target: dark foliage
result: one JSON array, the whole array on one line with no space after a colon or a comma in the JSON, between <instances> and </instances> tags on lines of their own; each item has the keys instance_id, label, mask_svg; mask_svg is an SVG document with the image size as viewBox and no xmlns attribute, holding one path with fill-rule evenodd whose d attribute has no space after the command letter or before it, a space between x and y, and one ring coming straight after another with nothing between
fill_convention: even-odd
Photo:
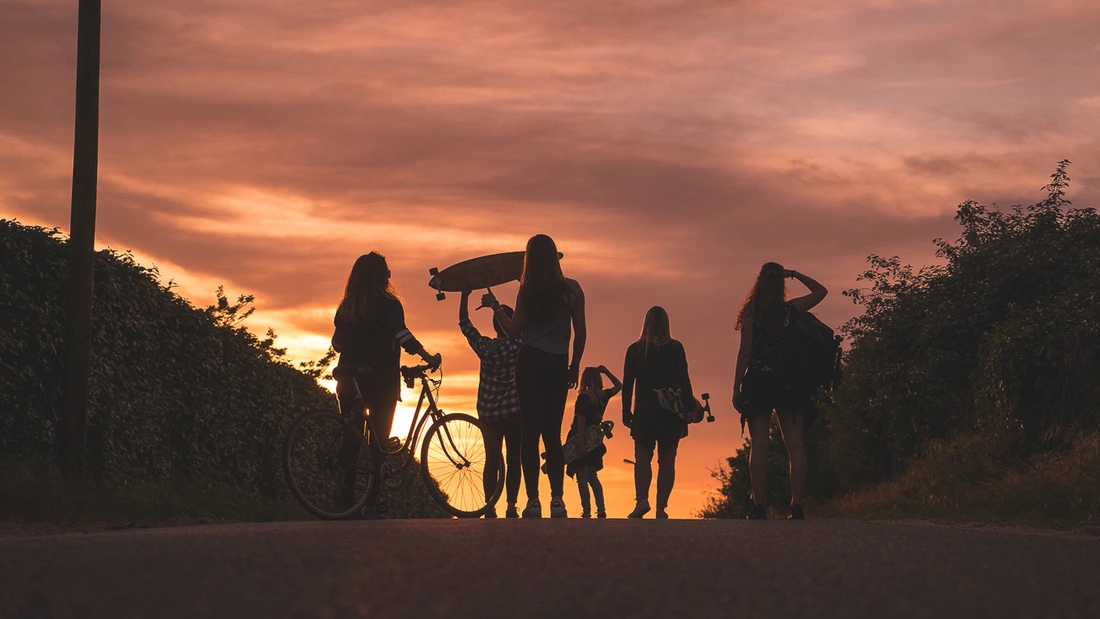
<instances>
[{"instance_id":1,"label":"dark foliage","mask_svg":"<svg viewBox=\"0 0 1100 619\"><path fill-rule=\"evenodd\" d=\"M935 240L941 264L916 270L893 257L870 256L870 268L858 278L869 286L844 292L865 310L843 328L852 345L845 359L844 377L826 409L828 458L844 491L875 483L899 473L915 458L960 436L984 435L1002 447L997 457L1023 462L1035 455L1068 447L1074 438L1100 427L1100 218L1093 208L1073 208L1066 197L1069 161L1062 161L1046 186L1047 198L1031 206L1002 210L969 201L959 206L956 218L963 230L956 241ZM735 456L727 476L747 478L747 471ZM810 495L828 494L811 481ZM742 496L731 495L729 501L742 501Z\"/></svg>"},{"instance_id":2,"label":"dark foliage","mask_svg":"<svg viewBox=\"0 0 1100 619\"><path fill-rule=\"evenodd\" d=\"M271 331L261 340L240 324L252 311L252 296L240 296L233 302L219 287L216 305L200 310L159 282L157 270L138 265L130 254L104 250L96 253L88 447L89 471L95 479L115 485L167 482L189 486L239 488L259 498L288 496L282 473L282 440L291 421L309 409L336 409L334 396L315 382L333 359L332 350L324 359L296 368L286 360ZM0 219L0 451L6 460L40 461L52 454L60 407L64 348L66 265L67 247L59 232Z\"/></svg>"}]
</instances>

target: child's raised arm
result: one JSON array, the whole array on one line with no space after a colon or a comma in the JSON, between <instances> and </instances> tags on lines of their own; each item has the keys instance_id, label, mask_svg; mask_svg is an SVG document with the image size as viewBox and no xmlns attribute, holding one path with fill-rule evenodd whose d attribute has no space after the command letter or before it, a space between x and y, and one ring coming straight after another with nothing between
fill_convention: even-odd
<instances>
[{"instance_id":1,"label":"child's raised arm","mask_svg":"<svg viewBox=\"0 0 1100 619\"><path fill-rule=\"evenodd\" d=\"M613 387L604 391L608 398L612 397L621 391L623 386L619 379L604 365L600 365L597 369L611 380Z\"/></svg>"}]
</instances>

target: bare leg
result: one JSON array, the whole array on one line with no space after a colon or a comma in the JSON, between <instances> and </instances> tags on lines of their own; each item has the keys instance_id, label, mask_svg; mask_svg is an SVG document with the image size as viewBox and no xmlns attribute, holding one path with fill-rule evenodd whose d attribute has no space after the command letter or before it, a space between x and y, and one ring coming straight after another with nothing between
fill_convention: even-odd
<instances>
[{"instance_id":1,"label":"bare leg","mask_svg":"<svg viewBox=\"0 0 1100 619\"><path fill-rule=\"evenodd\" d=\"M750 449L749 464L753 498L755 504L764 504L766 500L767 460L770 425L770 414L768 415L759 415L748 420L748 424L750 435Z\"/></svg>"},{"instance_id":2,"label":"bare leg","mask_svg":"<svg viewBox=\"0 0 1100 619\"><path fill-rule=\"evenodd\" d=\"M807 467L807 462L804 444L804 415L800 412L786 410L777 410L777 416L783 438L788 450L790 466L792 504L801 505L806 485Z\"/></svg>"}]
</instances>

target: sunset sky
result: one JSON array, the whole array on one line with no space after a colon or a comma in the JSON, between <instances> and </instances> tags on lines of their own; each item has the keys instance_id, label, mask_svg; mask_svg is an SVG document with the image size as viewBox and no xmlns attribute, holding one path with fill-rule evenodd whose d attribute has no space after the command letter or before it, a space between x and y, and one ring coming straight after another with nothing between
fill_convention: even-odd
<instances>
[{"instance_id":1,"label":"sunset sky","mask_svg":"<svg viewBox=\"0 0 1100 619\"><path fill-rule=\"evenodd\" d=\"M332 315L353 260L372 249L388 256L412 329L430 350L443 352L447 374L440 404L449 411L473 411L477 362L457 330L457 294L440 303L426 284L429 268L488 253L521 249L534 232L551 234L564 254L563 267L587 291L590 332L585 365L607 364L616 373L649 305L663 304L671 315L673 335L685 343L696 392L711 392L718 423L696 426L681 445L671 516L694 515L714 485L708 473L743 441L730 400L736 340L732 316L763 261L774 260L818 278L832 291L818 313L837 328L859 310L839 292L853 286L868 254L898 255L917 265L935 261L931 239L955 236L954 209L965 198L1006 205L1036 202L1057 160L1072 159L1070 197L1077 206L1098 206L1100 195L1100 3L1090 0L603 2L280 0L104 0L98 244L133 252L199 306L209 305L216 287L256 295L257 311L246 324L258 334L272 326L294 360L317 359L329 344ZM68 230L72 160L76 0L0 0L0 217ZM632 508L631 443L624 428L612 439L603 477L613 518ZM567 479L566 502L577 515L576 485ZM609 418L619 421L617 398L609 407ZM489 316L474 316L487 333ZM514 299L515 285L497 292Z\"/></svg>"}]
</instances>

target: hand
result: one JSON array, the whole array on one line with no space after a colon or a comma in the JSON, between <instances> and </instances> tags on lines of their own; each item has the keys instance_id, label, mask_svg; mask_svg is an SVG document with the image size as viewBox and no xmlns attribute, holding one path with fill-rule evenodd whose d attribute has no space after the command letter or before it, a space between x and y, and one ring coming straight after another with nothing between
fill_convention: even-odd
<instances>
[{"instance_id":1,"label":"hand","mask_svg":"<svg viewBox=\"0 0 1100 619\"><path fill-rule=\"evenodd\" d=\"M463 289L461 292L461 297L463 301L467 300L470 296L472 292L470 289Z\"/></svg>"},{"instance_id":2,"label":"hand","mask_svg":"<svg viewBox=\"0 0 1100 619\"><path fill-rule=\"evenodd\" d=\"M622 419L623 425L628 428L632 428L632 425L634 417L633 412L624 410L623 412Z\"/></svg>"},{"instance_id":3,"label":"hand","mask_svg":"<svg viewBox=\"0 0 1100 619\"><path fill-rule=\"evenodd\" d=\"M579 380L579 368L571 367L569 369L568 388L571 390L577 387Z\"/></svg>"},{"instance_id":4,"label":"hand","mask_svg":"<svg viewBox=\"0 0 1100 619\"><path fill-rule=\"evenodd\" d=\"M788 269L784 269L784 278L793 278L797 275L797 271Z\"/></svg>"},{"instance_id":5,"label":"hand","mask_svg":"<svg viewBox=\"0 0 1100 619\"><path fill-rule=\"evenodd\" d=\"M606 374L610 373L608 368L604 365L600 365L597 369L602 373Z\"/></svg>"},{"instance_id":6,"label":"hand","mask_svg":"<svg viewBox=\"0 0 1100 619\"><path fill-rule=\"evenodd\" d=\"M498 309L500 305L494 294L493 294L491 290L482 295L481 304L482 307L490 307L494 312Z\"/></svg>"},{"instance_id":7,"label":"hand","mask_svg":"<svg viewBox=\"0 0 1100 619\"><path fill-rule=\"evenodd\" d=\"M743 400L743 393L738 389L734 391L733 402L734 407L738 412L742 412Z\"/></svg>"},{"instance_id":8,"label":"hand","mask_svg":"<svg viewBox=\"0 0 1100 619\"><path fill-rule=\"evenodd\" d=\"M428 366L428 369L432 372L438 370L442 362L441 354L438 353L434 355L429 355L423 358L423 359Z\"/></svg>"}]
</instances>

